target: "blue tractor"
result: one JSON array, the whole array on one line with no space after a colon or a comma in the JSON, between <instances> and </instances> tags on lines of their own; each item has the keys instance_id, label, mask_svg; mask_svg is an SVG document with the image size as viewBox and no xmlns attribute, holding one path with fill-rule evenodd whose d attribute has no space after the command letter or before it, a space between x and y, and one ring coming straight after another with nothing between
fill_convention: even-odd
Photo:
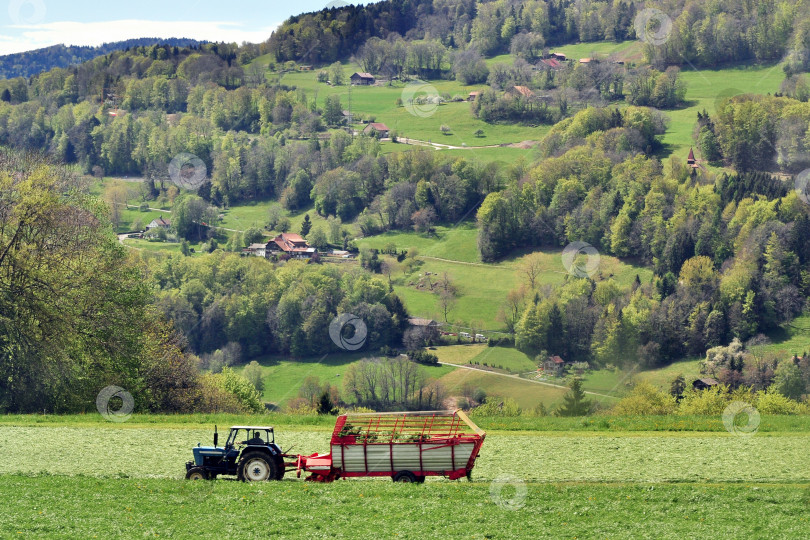
<instances>
[{"instance_id":1,"label":"blue tractor","mask_svg":"<svg viewBox=\"0 0 810 540\"><path fill-rule=\"evenodd\" d=\"M196 446L193 450L194 461L186 462L186 478L193 480L215 479L218 475L235 475L239 480L246 481L281 480L285 472L284 455L279 446L275 444L273 427L235 426L231 428L224 447L218 447L218 433L215 425L213 447Z\"/></svg>"}]
</instances>

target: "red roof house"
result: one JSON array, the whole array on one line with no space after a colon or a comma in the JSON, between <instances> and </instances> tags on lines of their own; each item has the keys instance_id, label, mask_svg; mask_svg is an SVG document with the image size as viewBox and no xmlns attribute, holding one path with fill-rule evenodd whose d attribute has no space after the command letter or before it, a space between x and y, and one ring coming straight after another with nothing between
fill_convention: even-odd
<instances>
[{"instance_id":1,"label":"red roof house","mask_svg":"<svg viewBox=\"0 0 810 540\"><path fill-rule=\"evenodd\" d=\"M294 258L310 258L316 253L316 249L309 246L305 240L300 235L292 233L282 233L276 237L267 244L267 251L272 252L279 252L287 254Z\"/></svg>"}]
</instances>

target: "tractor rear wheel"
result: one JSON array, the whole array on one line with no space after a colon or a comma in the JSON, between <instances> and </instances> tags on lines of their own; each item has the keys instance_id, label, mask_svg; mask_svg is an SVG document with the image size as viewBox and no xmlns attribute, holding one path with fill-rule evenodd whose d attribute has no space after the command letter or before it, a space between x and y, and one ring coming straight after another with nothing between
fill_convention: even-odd
<instances>
[{"instance_id":1,"label":"tractor rear wheel","mask_svg":"<svg viewBox=\"0 0 810 540\"><path fill-rule=\"evenodd\" d=\"M409 471L398 471L392 478L394 482L414 483L417 482L417 478L415 474Z\"/></svg>"},{"instance_id":2,"label":"tractor rear wheel","mask_svg":"<svg viewBox=\"0 0 810 540\"><path fill-rule=\"evenodd\" d=\"M186 475L186 479L193 480L208 480L208 475L205 469L201 467L193 467L189 469Z\"/></svg>"},{"instance_id":3,"label":"tractor rear wheel","mask_svg":"<svg viewBox=\"0 0 810 540\"><path fill-rule=\"evenodd\" d=\"M246 452L240 461L238 471L238 478L244 481L259 481L274 480L278 479L278 466L276 460L264 452Z\"/></svg>"}]
</instances>

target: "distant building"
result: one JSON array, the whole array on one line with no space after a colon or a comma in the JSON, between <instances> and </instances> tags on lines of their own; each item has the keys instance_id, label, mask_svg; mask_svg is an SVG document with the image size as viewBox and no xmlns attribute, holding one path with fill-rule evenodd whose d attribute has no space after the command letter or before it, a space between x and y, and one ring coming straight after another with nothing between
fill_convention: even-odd
<instances>
[{"instance_id":1,"label":"distant building","mask_svg":"<svg viewBox=\"0 0 810 540\"><path fill-rule=\"evenodd\" d=\"M351 75L350 80L352 85L373 85L376 81L374 76L369 73L362 72L356 72Z\"/></svg>"},{"instance_id":2,"label":"distant building","mask_svg":"<svg viewBox=\"0 0 810 540\"><path fill-rule=\"evenodd\" d=\"M687 158L687 163L691 168L696 169L700 167L697 163L692 149L691 147Z\"/></svg>"},{"instance_id":3,"label":"distant building","mask_svg":"<svg viewBox=\"0 0 810 540\"><path fill-rule=\"evenodd\" d=\"M363 130L363 134L370 135L376 132L382 138L388 138L390 133L390 129L383 123L379 123L375 122L367 125Z\"/></svg>"},{"instance_id":4,"label":"distant building","mask_svg":"<svg viewBox=\"0 0 810 540\"><path fill-rule=\"evenodd\" d=\"M438 339L440 335L440 329L441 323L431 319L414 317L409 319L409 323L413 329L410 331L415 333L425 342L432 342Z\"/></svg>"},{"instance_id":5,"label":"distant building","mask_svg":"<svg viewBox=\"0 0 810 540\"><path fill-rule=\"evenodd\" d=\"M309 246L305 240L300 235L292 233L282 233L266 244L266 255L270 253L283 253L288 255L293 258L306 259L310 258L318 251L314 248Z\"/></svg>"},{"instance_id":6,"label":"distant building","mask_svg":"<svg viewBox=\"0 0 810 540\"><path fill-rule=\"evenodd\" d=\"M146 229L148 230L152 229L161 228L171 228L171 221L164 219L161 215L161 217L155 219L147 225Z\"/></svg>"},{"instance_id":7,"label":"distant building","mask_svg":"<svg viewBox=\"0 0 810 540\"><path fill-rule=\"evenodd\" d=\"M549 56L559 61L566 61L567 59L566 55L562 53L552 52Z\"/></svg>"},{"instance_id":8,"label":"distant building","mask_svg":"<svg viewBox=\"0 0 810 540\"><path fill-rule=\"evenodd\" d=\"M242 250L243 255L249 255L262 257L266 257L267 251L267 243L255 243Z\"/></svg>"},{"instance_id":9,"label":"distant building","mask_svg":"<svg viewBox=\"0 0 810 540\"><path fill-rule=\"evenodd\" d=\"M532 98L536 96L532 90L525 86L513 86L506 91L506 94L518 97Z\"/></svg>"},{"instance_id":10,"label":"distant building","mask_svg":"<svg viewBox=\"0 0 810 540\"><path fill-rule=\"evenodd\" d=\"M539 67L543 67L553 69L559 69L563 67L563 63L555 58L550 58L548 59L542 59Z\"/></svg>"},{"instance_id":11,"label":"distant building","mask_svg":"<svg viewBox=\"0 0 810 540\"><path fill-rule=\"evenodd\" d=\"M563 373L565 365L565 362L560 356L554 355L548 358L544 363L543 368L545 373L550 374L557 376L561 376Z\"/></svg>"},{"instance_id":12,"label":"distant building","mask_svg":"<svg viewBox=\"0 0 810 540\"><path fill-rule=\"evenodd\" d=\"M706 390L718 386L719 382L712 378L703 378L693 381L693 388L696 390Z\"/></svg>"},{"instance_id":13,"label":"distant building","mask_svg":"<svg viewBox=\"0 0 810 540\"><path fill-rule=\"evenodd\" d=\"M468 98L467 100L471 102L476 100L483 93L480 91L474 91L469 93Z\"/></svg>"},{"instance_id":14,"label":"distant building","mask_svg":"<svg viewBox=\"0 0 810 540\"><path fill-rule=\"evenodd\" d=\"M409 319L409 324L413 326L422 327L438 327L442 325L435 320L415 317Z\"/></svg>"}]
</instances>

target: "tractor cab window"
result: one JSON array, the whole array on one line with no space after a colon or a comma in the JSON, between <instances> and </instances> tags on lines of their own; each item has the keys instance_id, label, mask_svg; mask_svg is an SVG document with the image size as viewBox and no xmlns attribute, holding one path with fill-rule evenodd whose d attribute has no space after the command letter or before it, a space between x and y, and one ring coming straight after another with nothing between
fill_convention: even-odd
<instances>
[{"instance_id":1,"label":"tractor cab window","mask_svg":"<svg viewBox=\"0 0 810 540\"><path fill-rule=\"evenodd\" d=\"M266 445L274 442L273 441L272 432L265 429L247 429L242 428L234 430L229 438L232 445Z\"/></svg>"}]
</instances>

